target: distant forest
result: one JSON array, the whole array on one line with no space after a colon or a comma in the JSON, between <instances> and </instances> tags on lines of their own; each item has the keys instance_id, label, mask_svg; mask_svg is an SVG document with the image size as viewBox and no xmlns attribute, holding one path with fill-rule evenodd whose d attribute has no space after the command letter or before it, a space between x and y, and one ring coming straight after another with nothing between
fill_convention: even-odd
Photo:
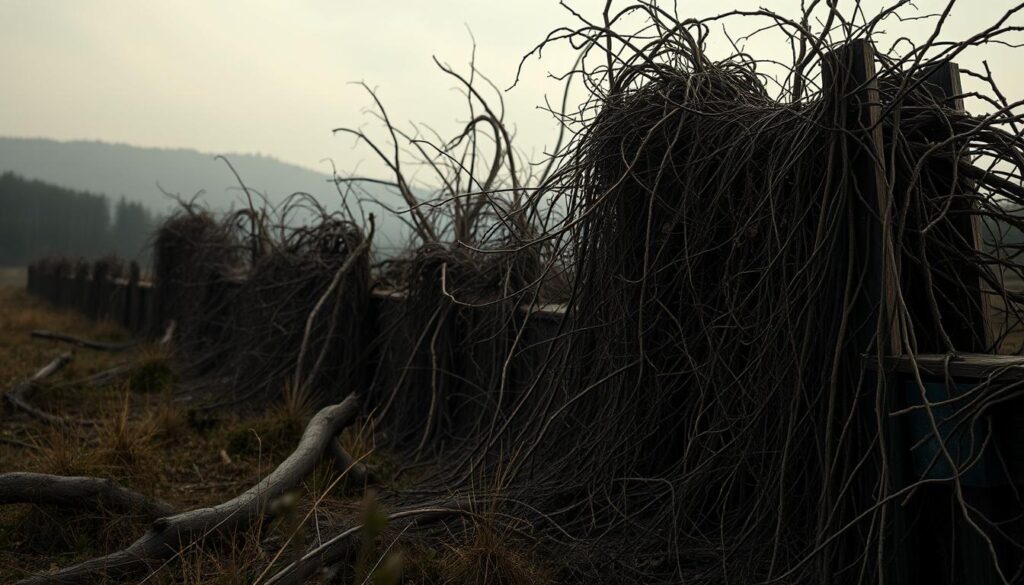
<instances>
[{"instance_id":1,"label":"distant forest","mask_svg":"<svg viewBox=\"0 0 1024 585\"><path fill-rule=\"evenodd\" d=\"M146 245L156 223L155 219L142 204L126 201L123 196L112 206L106 195L70 190L40 181L26 179L9 172L0 174L0 266L12 266L25 265L38 258L54 255L94 258L113 253L127 259L137 259L145 262L148 256Z\"/></svg>"}]
</instances>

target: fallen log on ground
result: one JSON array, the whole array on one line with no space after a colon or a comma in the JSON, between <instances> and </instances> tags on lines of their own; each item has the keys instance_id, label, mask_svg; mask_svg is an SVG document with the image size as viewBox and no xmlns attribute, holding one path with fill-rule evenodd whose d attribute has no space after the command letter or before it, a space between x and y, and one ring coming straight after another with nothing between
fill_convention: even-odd
<instances>
[{"instance_id":1,"label":"fallen log on ground","mask_svg":"<svg viewBox=\"0 0 1024 585\"><path fill-rule=\"evenodd\" d=\"M53 387L60 388L84 386L95 386L107 384L132 371L132 363L124 362L115 365L105 370L100 371L82 378L72 379L54 383Z\"/></svg>"},{"instance_id":2,"label":"fallen log on ground","mask_svg":"<svg viewBox=\"0 0 1024 585\"><path fill-rule=\"evenodd\" d=\"M57 372L73 360L71 352L65 352L53 360L34 374L31 378L17 385L12 389L4 394L5 400L12 406L35 418L47 423L57 425L75 424L87 426L96 426L97 421L85 419L72 419L52 414L33 406L27 399L25 395L34 385Z\"/></svg>"},{"instance_id":3,"label":"fallen log on ground","mask_svg":"<svg viewBox=\"0 0 1024 585\"><path fill-rule=\"evenodd\" d=\"M215 539L247 528L258 519L269 518L271 511L270 503L287 491L298 485L314 468L327 451L334 437L353 421L358 413L358 396L351 395L339 404L325 407L310 420L296 449L271 473L251 488L235 498L216 506L188 511L154 521L146 533L127 548L59 570L52 574L34 576L18 582L22 585L59 583L63 584L94 583L103 579L125 579L156 570L182 550L198 541L208 543Z\"/></svg>"},{"instance_id":4,"label":"fallen log on ground","mask_svg":"<svg viewBox=\"0 0 1024 585\"><path fill-rule=\"evenodd\" d=\"M117 343L95 341L78 337L64 333L45 330L34 330L30 333L33 338L53 340L72 344L76 346L101 351L120 352L131 348L137 345L133 342Z\"/></svg>"},{"instance_id":5,"label":"fallen log on ground","mask_svg":"<svg viewBox=\"0 0 1024 585\"><path fill-rule=\"evenodd\" d=\"M23 503L56 506L64 508L95 510L123 513L136 514L155 519L174 514L175 509L167 503L149 498L139 493L124 487L109 479L91 477L65 476L24 472L0 473L0 504L18 504Z\"/></svg>"}]
</instances>

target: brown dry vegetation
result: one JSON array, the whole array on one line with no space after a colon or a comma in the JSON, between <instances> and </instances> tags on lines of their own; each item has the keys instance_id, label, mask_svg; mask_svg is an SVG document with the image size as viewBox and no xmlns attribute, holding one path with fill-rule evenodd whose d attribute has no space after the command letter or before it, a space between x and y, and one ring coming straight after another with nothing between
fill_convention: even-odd
<instances>
[{"instance_id":1,"label":"brown dry vegetation","mask_svg":"<svg viewBox=\"0 0 1024 585\"><path fill-rule=\"evenodd\" d=\"M307 397L286 389L282 400L264 411L249 413L213 413L191 410L171 398L175 377L164 349L145 344L133 352L119 354L77 349L70 365L28 395L35 406L69 417L99 420L97 426L57 428L28 417L4 405L0 422L0 472L24 471L105 477L183 510L225 501L251 486L290 453L314 409ZM321 539L360 523L368 525L352 565L328 571L320 582L349 583L544 583L552 580L526 550L512 544L516 538L487 525L487 513L445 529L452 535L442 547L387 527L385 504L341 476L326 459L292 496L276 503L276 519L268 525L253 527L224 544L194 543L145 582L164 584L251 583L268 576ZM140 517L90 512L77 512L27 505L0 506L0 582L7 582L100 555L127 545L145 531L147 521ZM127 333L111 323L91 323L81 315L52 309L18 289L0 286L0 381L5 391L68 348L51 341L31 338L32 329L57 330L85 338L110 341L127 339ZM397 485L395 461L375 449L370 425L363 423L346 430L341 440L353 457L371 464L384 492ZM125 362L133 364L129 373L99 384L68 384Z\"/></svg>"},{"instance_id":2,"label":"brown dry vegetation","mask_svg":"<svg viewBox=\"0 0 1024 585\"><path fill-rule=\"evenodd\" d=\"M25 285L27 276L25 267L0 267L0 286L24 287Z\"/></svg>"}]
</instances>

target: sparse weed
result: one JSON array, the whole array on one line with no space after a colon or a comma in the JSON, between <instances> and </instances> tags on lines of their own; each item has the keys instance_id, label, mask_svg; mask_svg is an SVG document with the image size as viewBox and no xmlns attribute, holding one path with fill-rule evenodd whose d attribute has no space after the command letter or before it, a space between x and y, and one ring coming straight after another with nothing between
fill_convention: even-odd
<instances>
[{"instance_id":1,"label":"sparse weed","mask_svg":"<svg viewBox=\"0 0 1024 585\"><path fill-rule=\"evenodd\" d=\"M266 535L258 524L217 546L211 546L202 540L191 543L180 550L177 557L177 564L164 569L154 582L169 585L246 585L252 583L259 571L269 562L270 558L262 543Z\"/></svg>"},{"instance_id":2,"label":"sparse weed","mask_svg":"<svg viewBox=\"0 0 1024 585\"><path fill-rule=\"evenodd\" d=\"M290 381L285 381L281 394L281 403L279 407L281 416L294 420L304 422L314 415L320 400L318 393L312 390L310 386L306 384L297 385Z\"/></svg>"},{"instance_id":3,"label":"sparse weed","mask_svg":"<svg viewBox=\"0 0 1024 585\"><path fill-rule=\"evenodd\" d=\"M130 405L130 394L126 393L119 411L97 428L97 455L102 465L117 475L147 477L151 477L152 471L149 465L155 460L154 441L157 429L152 418L132 419Z\"/></svg>"},{"instance_id":4,"label":"sparse weed","mask_svg":"<svg viewBox=\"0 0 1024 585\"><path fill-rule=\"evenodd\" d=\"M272 405L261 417L237 423L228 434L228 451L233 454L246 455L268 455L278 450L291 450L301 437L309 418L314 414L317 401L315 394L306 387L296 387L290 383L286 383L282 390L280 402Z\"/></svg>"},{"instance_id":5,"label":"sparse weed","mask_svg":"<svg viewBox=\"0 0 1024 585\"><path fill-rule=\"evenodd\" d=\"M445 584L488 585L540 585L552 582L550 575L535 564L530 557L513 544L509 533L497 528L491 518L485 517L474 521L470 537L460 544L448 547L448 552L441 560L441 573Z\"/></svg>"},{"instance_id":6,"label":"sparse weed","mask_svg":"<svg viewBox=\"0 0 1024 585\"><path fill-rule=\"evenodd\" d=\"M92 454L87 448L84 439L70 428L61 426L47 427L39 437L33 441L39 447L30 457L31 467L41 472L59 475L79 475L88 474L94 467L95 459Z\"/></svg>"},{"instance_id":7,"label":"sparse weed","mask_svg":"<svg viewBox=\"0 0 1024 585\"><path fill-rule=\"evenodd\" d=\"M155 431L156 436L161 439L172 439L184 436L189 431L189 418L185 408L179 403L173 401L169 396L159 402L151 411L149 415L151 423Z\"/></svg>"},{"instance_id":8,"label":"sparse weed","mask_svg":"<svg viewBox=\"0 0 1024 585\"><path fill-rule=\"evenodd\" d=\"M255 456L271 457L278 452L290 451L298 442L304 428L304 424L288 416L284 416L277 410L271 410L262 418L240 421L227 430L227 451L232 455Z\"/></svg>"}]
</instances>

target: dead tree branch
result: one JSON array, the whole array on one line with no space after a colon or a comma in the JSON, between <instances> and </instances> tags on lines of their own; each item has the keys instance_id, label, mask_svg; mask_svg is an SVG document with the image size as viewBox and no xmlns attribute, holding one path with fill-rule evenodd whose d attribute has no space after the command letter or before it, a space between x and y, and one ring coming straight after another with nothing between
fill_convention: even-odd
<instances>
[{"instance_id":1,"label":"dead tree branch","mask_svg":"<svg viewBox=\"0 0 1024 585\"><path fill-rule=\"evenodd\" d=\"M63 476L25 472L0 473L0 504L15 504L24 503L55 506L66 508L96 510L137 514L150 518L159 518L173 514L175 509L165 502L150 499L142 494L124 487L109 479L77 476Z\"/></svg>"},{"instance_id":2,"label":"dead tree branch","mask_svg":"<svg viewBox=\"0 0 1024 585\"><path fill-rule=\"evenodd\" d=\"M131 348L135 346L135 342L121 343L115 343L95 341L74 336L64 333L45 330L35 330L30 333L33 338L53 340L68 343L80 347L101 351L120 352Z\"/></svg>"},{"instance_id":3,"label":"dead tree branch","mask_svg":"<svg viewBox=\"0 0 1024 585\"><path fill-rule=\"evenodd\" d=\"M172 558L182 549L200 540L207 542L218 536L222 537L246 528L256 521L270 515L270 503L303 480L314 468L326 451L331 440L354 420L358 412L358 396L351 395L339 404L324 408L311 419L295 451L270 474L250 489L233 499L216 506L189 511L156 520L145 534L128 547L110 554L62 569L53 574L36 576L20 581L22 585L51 583L93 583L102 575L109 579L123 579L157 569L166 560Z\"/></svg>"},{"instance_id":4,"label":"dead tree branch","mask_svg":"<svg viewBox=\"0 0 1024 585\"><path fill-rule=\"evenodd\" d=\"M29 379L16 386L4 395L5 400L13 407L31 416L49 424L59 425L76 424L87 426L95 425L96 421L84 419L71 419L49 413L34 406L26 399L25 395L35 384L59 371L71 361L73 355L69 352L65 352L38 371Z\"/></svg>"},{"instance_id":5,"label":"dead tree branch","mask_svg":"<svg viewBox=\"0 0 1024 585\"><path fill-rule=\"evenodd\" d=\"M329 445L330 450L335 462L335 466L338 471L342 473L347 473L350 479L356 484L368 485L377 483L378 479L369 467L353 458L343 447L339 439L335 438Z\"/></svg>"}]
</instances>

